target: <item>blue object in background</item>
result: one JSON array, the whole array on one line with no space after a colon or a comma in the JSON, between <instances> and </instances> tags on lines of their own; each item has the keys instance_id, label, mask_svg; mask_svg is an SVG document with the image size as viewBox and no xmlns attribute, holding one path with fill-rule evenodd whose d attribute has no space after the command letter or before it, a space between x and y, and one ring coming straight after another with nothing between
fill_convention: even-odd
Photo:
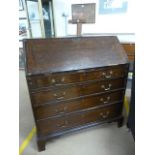
<instances>
[{"instance_id":1,"label":"blue object in background","mask_svg":"<svg viewBox=\"0 0 155 155\"><path fill-rule=\"evenodd\" d=\"M128 3L127 0L126 1L124 0L125 1L122 0L120 0L120 3L122 2L121 6L117 7L113 7L112 3L117 2L115 1L119 1L119 0L99 0L99 14L112 14L119 13L123 13L127 12Z\"/></svg>"}]
</instances>

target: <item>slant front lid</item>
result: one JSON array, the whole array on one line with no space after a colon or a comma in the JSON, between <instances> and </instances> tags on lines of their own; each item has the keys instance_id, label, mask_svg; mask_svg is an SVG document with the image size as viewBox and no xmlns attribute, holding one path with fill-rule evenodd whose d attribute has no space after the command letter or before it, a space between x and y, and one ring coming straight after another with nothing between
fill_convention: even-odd
<instances>
[{"instance_id":1,"label":"slant front lid","mask_svg":"<svg viewBox=\"0 0 155 155\"><path fill-rule=\"evenodd\" d=\"M108 66L120 64L124 64L128 62L126 54L124 50L120 44L117 38L112 36L106 36L102 37L82 37L68 38L34 39L28 39L24 41L24 48L26 55L26 66L27 74L34 74L49 73L69 71L85 69L91 68Z\"/></svg>"}]
</instances>

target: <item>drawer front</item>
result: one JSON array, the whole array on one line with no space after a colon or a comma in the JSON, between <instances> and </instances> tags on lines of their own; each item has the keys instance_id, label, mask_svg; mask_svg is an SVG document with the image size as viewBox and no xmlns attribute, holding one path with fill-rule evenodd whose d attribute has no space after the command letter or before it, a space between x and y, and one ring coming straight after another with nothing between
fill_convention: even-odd
<instances>
[{"instance_id":1,"label":"drawer front","mask_svg":"<svg viewBox=\"0 0 155 155\"><path fill-rule=\"evenodd\" d=\"M73 87L65 88L57 90L49 90L38 92L32 93L31 96L34 105L39 105L54 101L59 101L74 98L79 97L85 95L89 95L91 94L104 92L117 89L119 88L123 88L124 86L124 79L118 79L114 80L102 81L98 82L88 83L84 85L78 85Z\"/></svg>"},{"instance_id":2,"label":"drawer front","mask_svg":"<svg viewBox=\"0 0 155 155\"><path fill-rule=\"evenodd\" d=\"M125 76L126 74L127 68L126 70L126 65L121 65L123 66L117 66L106 68L94 70L88 71L81 71L74 73L66 73L52 74L41 76L28 77L27 79L28 81L29 87L33 89L37 88L53 86L65 84L80 82L92 80L105 79L117 78Z\"/></svg>"},{"instance_id":3,"label":"drawer front","mask_svg":"<svg viewBox=\"0 0 155 155\"><path fill-rule=\"evenodd\" d=\"M36 118L38 119L42 119L56 115L59 115L71 112L80 110L94 107L102 105L105 105L114 102L123 100L123 97L124 91L118 91L116 92L103 94L87 97L79 100L68 102L63 102L55 104L52 104L35 108L34 110Z\"/></svg>"},{"instance_id":4,"label":"drawer front","mask_svg":"<svg viewBox=\"0 0 155 155\"><path fill-rule=\"evenodd\" d=\"M38 121L37 124L39 134L45 135L50 133L53 132L61 131L67 129L84 125L89 123L96 122L104 121L105 120L119 116L121 114L122 104L115 104L115 105L103 108L95 109L97 110L92 110L77 114L75 114L68 116L56 118L52 118L47 120Z\"/></svg>"},{"instance_id":5,"label":"drawer front","mask_svg":"<svg viewBox=\"0 0 155 155\"><path fill-rule=\"evenodd\" d=\"M62 84L66 84L78 82L83 81L84 77L84 73L69 74L65 74L59 73L61 74L52 75L48 74L50 75L41 76L29 77L28 80L29 87L33 89L37 88L46 87L54 86Z\"/></svg>"},{"instance_id":6,"label":"drawer front","mask_svg":"<svg viewBox=\"0 0 155 155\"><path fill-rule=\"evenodd\" d=\"M126 74L126 69L123 69L126 67L120 66L122 67L118 66L117 67L113 67L109 69L102 69L97 71L87 72L85 79L86 81L100 79L108 79L117 78L124 77Z\"/></svg>"},{"instance_id":7,"label":"drawer front","mask_svg":"<svg viewBox=\"0 0 155 155\"><path fill-rule=\"evenodd\" d=\"M39 92L31 94L31 97L33 101L32 102L33 105L40 105L45 104L49 102L59 102L59 101L71 98L77 97L82 95L82 87L70 87L72 88L68 88L61 90L52 90Z\"/></svg>"},{"instance_id":8,"label":"drawer front","mask_svg":"<svg viewBox=\"0 0 155 155\"><path fill-rule=\"evenodd\" d=\"M125 83L124 79L118 79L114 80L109 80L105 81L97 82L90 84L84 86L83 93L84 95L88 95L90 94L104 92L114 90L119 88L123 88L125 86L124 83L125 85L124 81Z\"/></svg>"}]
</instances>

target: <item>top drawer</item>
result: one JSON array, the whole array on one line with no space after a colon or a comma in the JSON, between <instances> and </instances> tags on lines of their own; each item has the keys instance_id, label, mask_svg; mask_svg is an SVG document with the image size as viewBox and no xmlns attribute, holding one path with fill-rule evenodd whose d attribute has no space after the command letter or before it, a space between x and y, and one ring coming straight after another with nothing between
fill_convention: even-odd
<instances>
[{"instance_id":1,"label":"top drawer","mask_svg":"<svg viewBox=\"0 0 155 155\"><path fill-rule=\"evenodd\" d=\"M87 71L88 70L82 71L82 70L75 72L61 73L38 76L34 76L30 77L27 78L29 86L29 88L34 89L43 87L47 87L59 85L68 84L85 81L95 80L108 79L123 77L126 75L127 71L127 65L122 65L118 66L115 66L104 68L93 70L91 69Z\"/></svg>"}]
</instances>

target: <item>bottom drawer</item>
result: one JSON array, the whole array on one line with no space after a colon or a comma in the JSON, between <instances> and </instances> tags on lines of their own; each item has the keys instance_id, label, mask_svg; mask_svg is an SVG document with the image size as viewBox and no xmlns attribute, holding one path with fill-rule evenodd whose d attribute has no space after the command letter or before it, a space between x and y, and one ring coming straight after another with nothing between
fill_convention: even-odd
<instances>
[{"instance_id":1,"label":"bottom drawer","mask_svg":"<svg viewBox=\"0 0 155 155\"><path fill-rule=\"evenodd\" d=\"M104 121L104 120L116 117L120 115L122 110L122 103L118 103L120 104L114 104L114 105L102 108L94 109L96 110L91 110L80 113L76 113L71 115L67 115L63 117L52 118L46 119L48 120L43 120L37 121L37 126L39 134L44 135L46 135L52 132L62 131L63 130L80 126L84 125L88 123L95 122Z\"/></svg>"}]
</instances>

